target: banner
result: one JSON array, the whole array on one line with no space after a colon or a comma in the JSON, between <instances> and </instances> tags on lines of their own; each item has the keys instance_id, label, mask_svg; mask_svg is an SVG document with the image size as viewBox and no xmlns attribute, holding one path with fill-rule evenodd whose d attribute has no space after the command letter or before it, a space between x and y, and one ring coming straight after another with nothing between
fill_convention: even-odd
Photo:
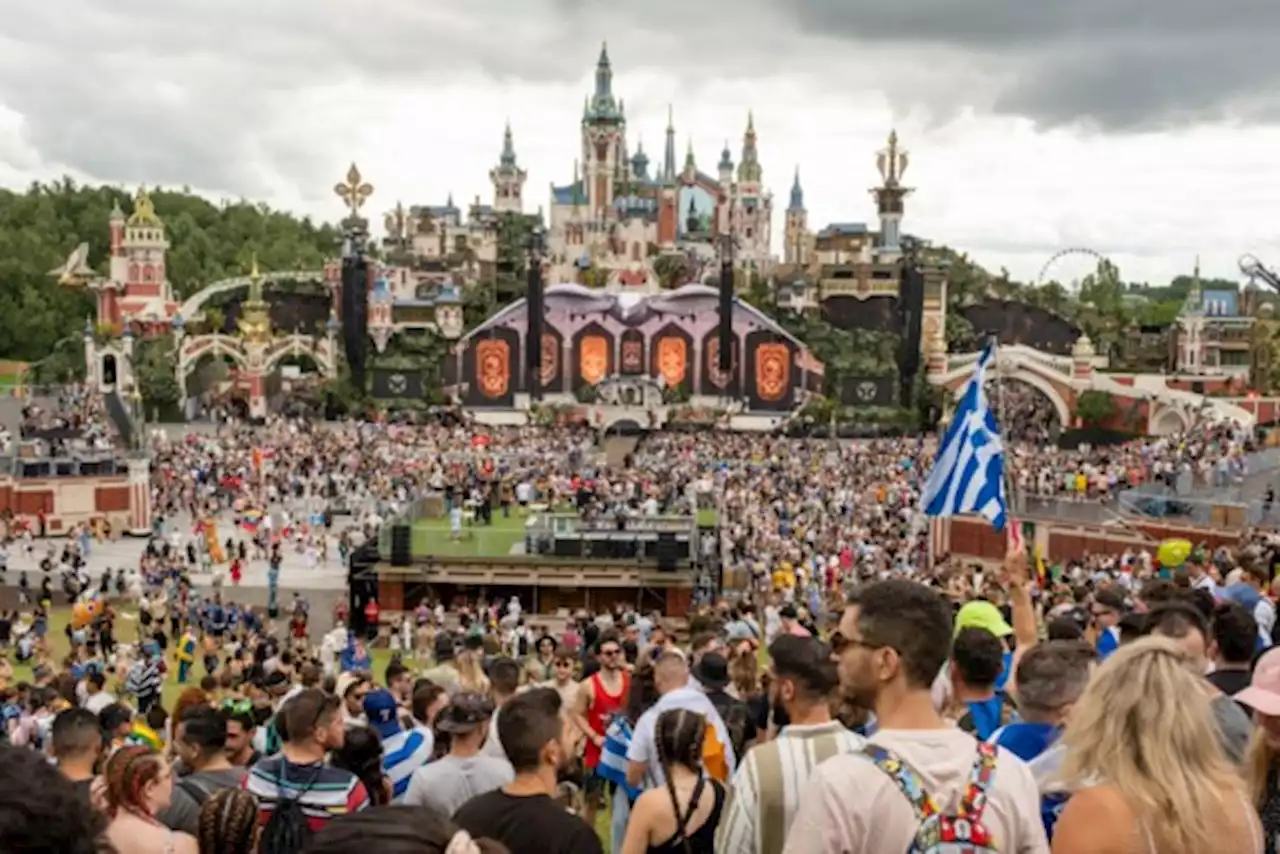
<instances>
[{"instance_id":1,"label":"banner","mask_svg":"<svg viewBox=\"0 0 1280 854\"><path fill-rule=\"evenodd\" d=\"M841 382L840 401L842 405L856 407L890 407L896 405L895 392L895 380L891 377L844 377Z\"/></svg>"},{"instance_id":2,"label":"banner","mask_svg":"<svg viewBox=\"0 0 1280 854\"><path fill-rule=\"evenodd\" d=\"M422 399L424 392L424 381L422 372L418 370L401 370L382 368L375 368L372 373L372 394L375 399Z\"/></svg>"}]
</instances>

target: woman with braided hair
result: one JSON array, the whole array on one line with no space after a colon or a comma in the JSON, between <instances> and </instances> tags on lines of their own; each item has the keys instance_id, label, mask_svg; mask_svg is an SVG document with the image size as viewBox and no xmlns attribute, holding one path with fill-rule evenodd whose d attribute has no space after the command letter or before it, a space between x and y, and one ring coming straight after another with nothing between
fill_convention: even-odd
<instances>
[{"instance_id":1,"label":"woman with braided hair","mask_svg":"<svg viewBox=\"0 0 1280 854\"><path fill-rule=\"evenodd\" d=\"M198 842L200 854L255 854L259 834L258 811L258 801L253 795L241 789L224 788L216 791L206 800L201 809L199 820Z\"/></svg>"},{"instance_id":2,"label":"woman with braided hair","mask_svg":"<svg viewBox=\"0 0 1280 854\"><path fill-rule=\"evenodd\" d=\"M165 827L155 817L170 804L173 786L171 772L167 762L158 752L149 747L138 745L125 745L113 753L107 761L103 775L105 783L104 795L110 822L107 829L108 838L119 854L199 854L196 840L188 834L172 831Z\"/></svg>"},{"instance_id":3,"label":"woman with braided hair","mask_svg":"<svg viewBox=\"0 0 1280 854\"><path fill-rule=\"evenodd\" d=\"M633 805L621 854L712 854L716 829L724 803L725 791L722 784L705 773L702 757L707 721L701 714L685 709L678 708L664 711L655 723L654 742L666 787L651 789L640 796Z\"/></svg>"}]
</instances>

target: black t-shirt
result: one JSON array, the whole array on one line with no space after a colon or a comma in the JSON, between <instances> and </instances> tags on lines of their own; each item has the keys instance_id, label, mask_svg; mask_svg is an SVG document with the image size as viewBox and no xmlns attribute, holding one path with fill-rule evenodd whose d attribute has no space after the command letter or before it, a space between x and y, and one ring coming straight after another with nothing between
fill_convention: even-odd
<instances>
[{"instance_id":1,"label":"black t-shirt","mask_svg":"<svg viewBox=\"0 0 1280 854\"><path fill-rule=\"evenodd\" d=\"M1208 681L1221 691L1224 695L1232 696L1248 687L1250 682L1250 672L1246 669L1226 669L1213 672L1207 676ZM1252 715L1252 710L1247 707L1242 706L1248 714Z\"/></svg>"},{"instance_id":2,"label":"black t-shirt","mask_svg":"<svg viewBox=\"0 0 1280 854\"><path fill-rule=\"evenodd\" d=\"M474 797L463 805L453 817L453 822L476 838L489 838L504 844L512 854L603 854L601 843L594 830L579 818L569 813L546 795L511 796L499 789Z\"/></svg>"}]
</instances>

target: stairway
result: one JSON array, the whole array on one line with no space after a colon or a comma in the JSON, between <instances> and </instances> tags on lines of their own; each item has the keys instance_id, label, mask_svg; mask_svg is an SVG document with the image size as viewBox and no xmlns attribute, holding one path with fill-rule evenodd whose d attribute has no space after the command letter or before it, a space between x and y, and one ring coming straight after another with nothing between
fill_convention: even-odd
<instances>
[{"instance_id":1,"label":"stairway","mask_svg":"<svg viewBox=\"0 0 1280 854\"><path fill-rule=\"evenodd\" d=\"M115 427L125 447L129 448L133 447L135 428L134 421L129 409L123 400L118 390L113 389L112 391L103 393L104 403L108 416Z\"/></svg>"},{"instance_id":2,"label":"stairway","mask_svg":"<svg viewBox=\"0 0 1280 854\"><path fill-rule=\"evenodd\" d=\"M612 468L621 468L624 464L626 458L634 452L639 442L639 437L631 436L610 436L605 439L604 451L607 464Z\"/></svg>"}]
</instances>

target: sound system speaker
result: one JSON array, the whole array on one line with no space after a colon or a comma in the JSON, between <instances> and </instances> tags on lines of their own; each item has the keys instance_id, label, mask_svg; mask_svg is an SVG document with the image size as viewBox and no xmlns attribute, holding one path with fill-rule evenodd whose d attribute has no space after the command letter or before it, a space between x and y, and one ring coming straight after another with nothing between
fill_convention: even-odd
<instances>
[{"instance_id":1,"label":"sound system speaker","mask_svg":"<svg viewBox=\"0 0 1280 854\"><path fill-rule=\"evenodd\" d=\"M391 551L390 562L392 566L402 567L410 565L412 561L411 550L412 528L407 524L397 524L393 525L391 536Z\"/></svg>"},{"instance_id":2,"label":"sound system speaker","mask_svg":"<svg viewBox=\"0 0 1280 854\"><path fill-rule=\"evenodd\" d=\"M727 258L721 265L719 290L718 369L727 374L732 368L732 316L734 289L732 261Z\"/></svg>"},{"instance_id":3,"label":"sound system speaker","mask_svg":"<svg viewBox=\"0 0 1280 854\"><path fill-rule=\"evenodd\" d=\"M677 541L674 534L663 533L659 534L654 553L660 572L675 572L680 556L680 545Z\"/></svg>"},{"instance_id":4,"label":"sound system speaker","mask_svg":"<svg viewBox=\"0 0 1280 854\"><path fill-rule=\"evenodd\" d=\"M900 342L897 361L899 377L899 406L911 407L914 382L920 367L920 354L924 289L924 273L915 257L910 255L902 260L896 322Z\"/></svg>"}]
</instances>

